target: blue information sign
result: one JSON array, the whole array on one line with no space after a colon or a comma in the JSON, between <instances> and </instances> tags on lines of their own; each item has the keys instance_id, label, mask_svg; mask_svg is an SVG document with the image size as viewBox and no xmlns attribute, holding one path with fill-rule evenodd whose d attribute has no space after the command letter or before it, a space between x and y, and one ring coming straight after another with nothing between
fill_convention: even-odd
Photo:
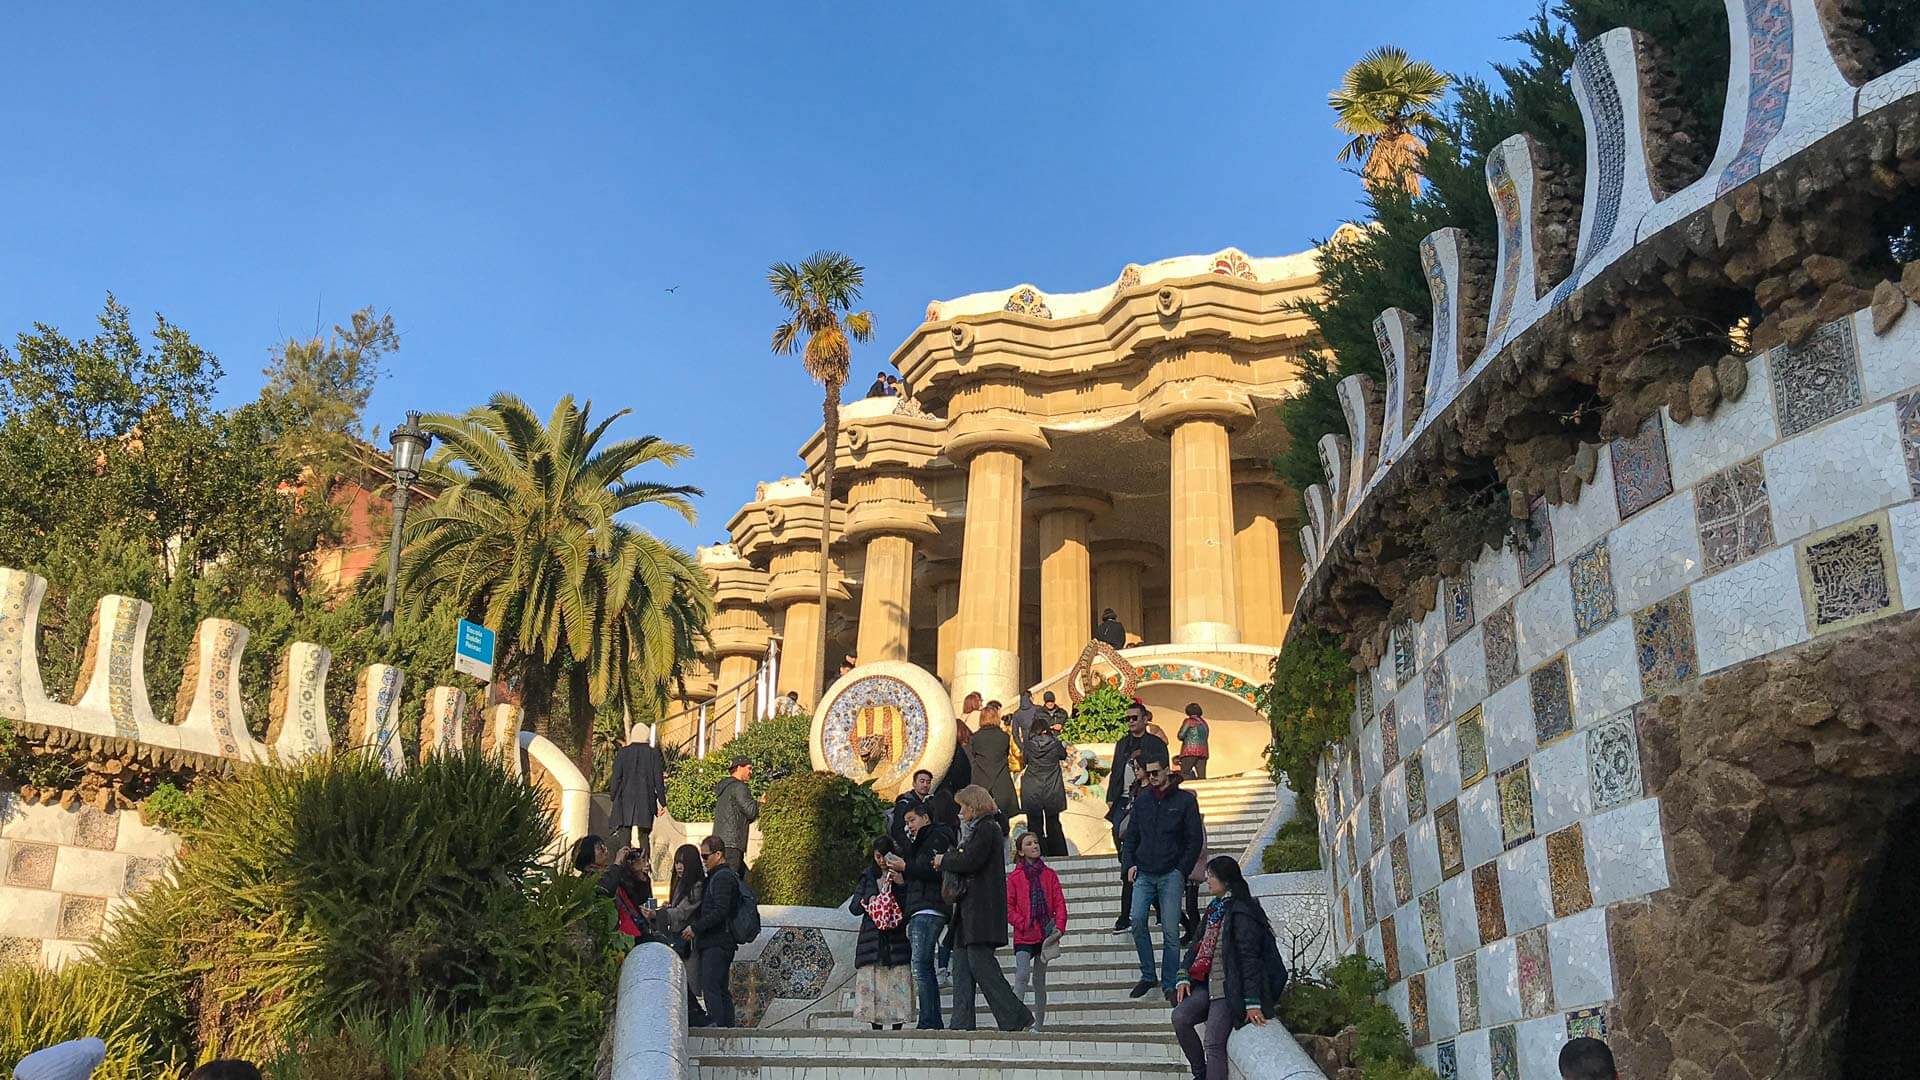
<instances>
[{"instance_id":1,"label":"blue information sign","mask_svg":"<svg viewBox=\"0 0 1920 1080\"><path fill-rule=\"evenodd\" d=\"M463 619L457 625L454 664L455 669L482 681L491 681L495 649L496 636L494 631L482 625Z\"/></svg>"}]
</instances>

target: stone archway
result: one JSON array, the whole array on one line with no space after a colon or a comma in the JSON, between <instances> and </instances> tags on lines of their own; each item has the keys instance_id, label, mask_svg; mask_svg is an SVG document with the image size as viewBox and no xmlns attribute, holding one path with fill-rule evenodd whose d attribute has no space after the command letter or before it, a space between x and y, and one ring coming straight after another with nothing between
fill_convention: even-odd
<instances>
[{"instance_id":1,"label":"stone archway","mask_svg":"<svg viewBox=\"0 0 1920 1080\"><path fill-rule=\"evenodd\" d=\"M1649 700L1640 711L1640 734L1647 787L1659 797L1672 886L1640 904L1615 907L1609 925L1617 995L1610 1037L1625 1076L1761 1080L1776 1077L1837 1080L1843 1076L1851 986L1861 968L1862 935L1889 842L1913 842L1898 832L1920 776L1920 616L1911 613L1742 664L1682 692Z\"/></svg>"},{"instance_id":2,"label":"stone archway","mask_svg":"<svg viewBox=\"0 0 1920 1080\"><path fill-rule=\"evenodd\" d=\"M1843 1080L1876 1080L1881 1077L1920 1076L1920 1039L1916 1039L1915 1020L1920 1014L1920 933L1916 933L1911 916L1915 897L1920 893L1920 802L1916 799L1895 820L1887 834L1874 883L1861 907L1855 934L1857 957L1852 974L1841 1073Z\"/></svg>"}]
</instances>

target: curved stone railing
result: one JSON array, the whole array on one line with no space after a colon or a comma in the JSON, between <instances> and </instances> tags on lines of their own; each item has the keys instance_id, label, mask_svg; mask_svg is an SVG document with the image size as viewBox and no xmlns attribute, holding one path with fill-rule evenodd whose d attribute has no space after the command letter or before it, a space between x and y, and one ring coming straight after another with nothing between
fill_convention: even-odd
<instances>
[{"instance_id":1,"label":"curved stone railing","mask_svg":"<svg viewBox=\"0 0 1920 1080\"><path fill-rule=\"evenodd\" d=\"M1702 176L1677 190L1666 190L1673 165L1671 85L1651 43L1635 30L1615 29L1581 45L1570 76L1587 135L1584 192L1578 203L1577 241L1570 234L1572 198L1557 188L1558 171L1524 133L1505 140L1487 157L1487 180L1498 223L1497 252L1481 252L1458 228L1435 231L1420 247L1432 305L1426 316L1394 308L1381 313L1374 326L1385 369L1384 387L1363 375L1349 376L1337 386L1348 432L1323 437L1318 446L1326 481L1304 493L1309 519L1298 538L1307 562L1301 596L1306 604L1325 596L1330 558L1340 542L1365 543L1363 523L1383 488L1406 486L1439 427L1461 409L1463 392L1507 388L1527 375L1501 362L1578 292L1601 293L1644 278L1657 282L1684 253L1715 254L1733 228L1754 226L1760 206L1749 183L1791 163L1822 140L1869 120L1891 130L1892 121L1872 114L1920 94L1920 60L1867 80L1858 59L1867 49L1856 27L1819 0L1726 0L1732 45L1727 95L1716 152ZM1888 129L1848 150L1847 177L1867 170L1867 155L1894 156L1896 137Z\"/></svg>"},{"instance_id":2,"label":"curved stone railing","mask_svg":"<svg viewBox=\"0 0 1920 1080\"><path fill-rule=\"evenodd\" d=\"M689 1075L686 1052L687 1030L687 990L684 964L670 946L651 941L635 947L622 963L613 1027L610 1080L685 1080Z\"/></svg>"}]
</instances>

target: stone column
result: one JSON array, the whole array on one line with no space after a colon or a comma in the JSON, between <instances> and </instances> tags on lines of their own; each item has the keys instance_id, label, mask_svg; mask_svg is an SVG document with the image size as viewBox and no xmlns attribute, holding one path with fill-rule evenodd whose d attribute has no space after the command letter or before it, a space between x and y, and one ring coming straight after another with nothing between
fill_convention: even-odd
<instances>
[{"instance_id":1,"label":"stone column","mask_svg":"<svg viewBox=\"0 0 1920 1080\"><path fill-rule=\"evenodd\" d=\"M1267 462L1250 461L1236 463L1233 468L1234 544L1235 571L1238 588L1238 619L1243 642L1276 647L1283 642L1290 616L1287 605L1291 598L1284 592L1282 542L1292 515L1286 513L1288 493Z\"/></svg>"},{"instance_id":2,"label":"stone column","mask_svg":"<svg viewBox=\"0 0 1920 1080\"><path fill-rule=\"evenodd\" d=\"M781 658L777 690L783 697L788 691L797 691L801 705L811 709L824 686L825 673L819 670L819 649L825 629L824 616L819 600L819 550L804 543L774 553L770 565L767 598L769 606L784 609ZM837 578L831 585L830 599L843 602L851 598Z\"/></svg>"},{"instance_id":3,"label":"stone column","mask_svg":"<svg viewBox=\"0 0 1920 1080\"><path fill-rule=\"evenodd\" d=\"M1094 620L1090 543L1089 536L1094 518L1112 508L1109 498L1097 491L1067 487L1054 487L1035 491L1027 502L1036 516L1040 553L1040 679L1049 679L1069 669L1089 639Z\"/></svg>"},{"instance_id":4,"label":"stone column","mask_svg":"<svg viewBox=\"0 0 1920 1080\"><path fill-rule=\"evenodd\" d=\"M972 691L1007 703L1017 699L1019 666L1017 661L1020 609L1020 559L1025 458L1046 449L1047 443L1037 426L1020 419L975 415L956 420L946 451L950 460L967 465L968 479L954 672L950 688L957 706Z\"/></svg>"},{"instance_id":5,"label":"stone column","mask_svg":"<svg viewBox=\"0 0 1920 1080\"><path fill-rule=\"evenodd\" d=\"M1141 415L1150 428L1171 433L1171 523L1169 551L1171 562L1171 636L1175 643L1201 645L1237 643L1241 638L1237 619L1238 593L1234 554L1234 518L1229 439L1230 425L1253 415L1244 391L1208 376L1167 383L1150 398Z\"/></svg>"},{"instance_id":6,"label":"stone column","mask_svg":"<svg viewBox=\"0 0 1920 1080\"><path fill-rule=\"evenodd\" d=\"M925 499L912 479L904 474L886 473L867 477L850 487L846 533L849 540L865 542L865 564L854 657L861 663L886 660L906 661L910 634L912 574L916 539L937 535Z\"/></svg>"},{"instance_id":7,"label":"stone column","mask_svg":"<svg viewBox=\"0 0 1920 1080\"><path fill-rule=\"evenodd\" d=\"M1145 577L1149 569L1162 564L1164 553L1154 545L1128 540L1103 540L1090 545L1093 570L1093 593L1088 625L1082 633L1081 648L1090 639L1093 622L1103 609L1112 608L1132 640L1146 640Z\"/></svg>"},{"instance_id":8,"label":"stone column","mask_svg":"<svg viewBox=\"0 0 1920 1080\"><path fill-rule=\"evenodd\" d=\"M957 649L958 613L960 589L959 566L951 561L936 564L927 572L926 579L933 592L937 645L936 675L950 687L952 681L954 656Z\"/></svg>"}]
</instances>

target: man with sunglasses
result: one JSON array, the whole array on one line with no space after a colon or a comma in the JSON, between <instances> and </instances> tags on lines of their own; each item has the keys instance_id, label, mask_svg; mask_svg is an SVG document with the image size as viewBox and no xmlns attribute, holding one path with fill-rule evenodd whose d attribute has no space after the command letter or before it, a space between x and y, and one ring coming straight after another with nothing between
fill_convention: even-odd
<instances>
[{"instance_id":1,"label":"man with sunglasses","mask_svg":"<svg viewBox=\"0 0 1920 1080\"><path fill-rule=\"evenodd\" d=\"M1140 766L1142 758L1157 752L1163 761L1167 759L1168 747L1166 741L1149 729L1150 713L1144 703L1135 697L1126 714L1127 732L1115 745L1106 793L1109 809L1106 816L1112 828L1114 841L1117 849L1125 831L1131 806L1142 785ZM1118 917L1113 928L1114 933L1128 932L1131 928L1133 885L1123 864L1121 870L1122 890Z\"/></svg>"},{"instance_id":2,"label":"man with sunglasses","mask_svg":"<svg viewBox=\"0 0 1920 1080\"><path fill-rule=\"evenodd\" d=\"M1129 995L1135 999L1145 995L1157 984L1170 999L1180 970L1178 921L1188 874L1200 856L1205 839L1196 796L1172 782L1166 746L1162 743L1143 752L1138 759L1144 787L1134 800L1120 848L1123 869L1133 889L1130 919L1142 976ZM1162 948L1157 977L1147 913L1156 907L1162 936Z\"/></svg>"}]
</instances>

